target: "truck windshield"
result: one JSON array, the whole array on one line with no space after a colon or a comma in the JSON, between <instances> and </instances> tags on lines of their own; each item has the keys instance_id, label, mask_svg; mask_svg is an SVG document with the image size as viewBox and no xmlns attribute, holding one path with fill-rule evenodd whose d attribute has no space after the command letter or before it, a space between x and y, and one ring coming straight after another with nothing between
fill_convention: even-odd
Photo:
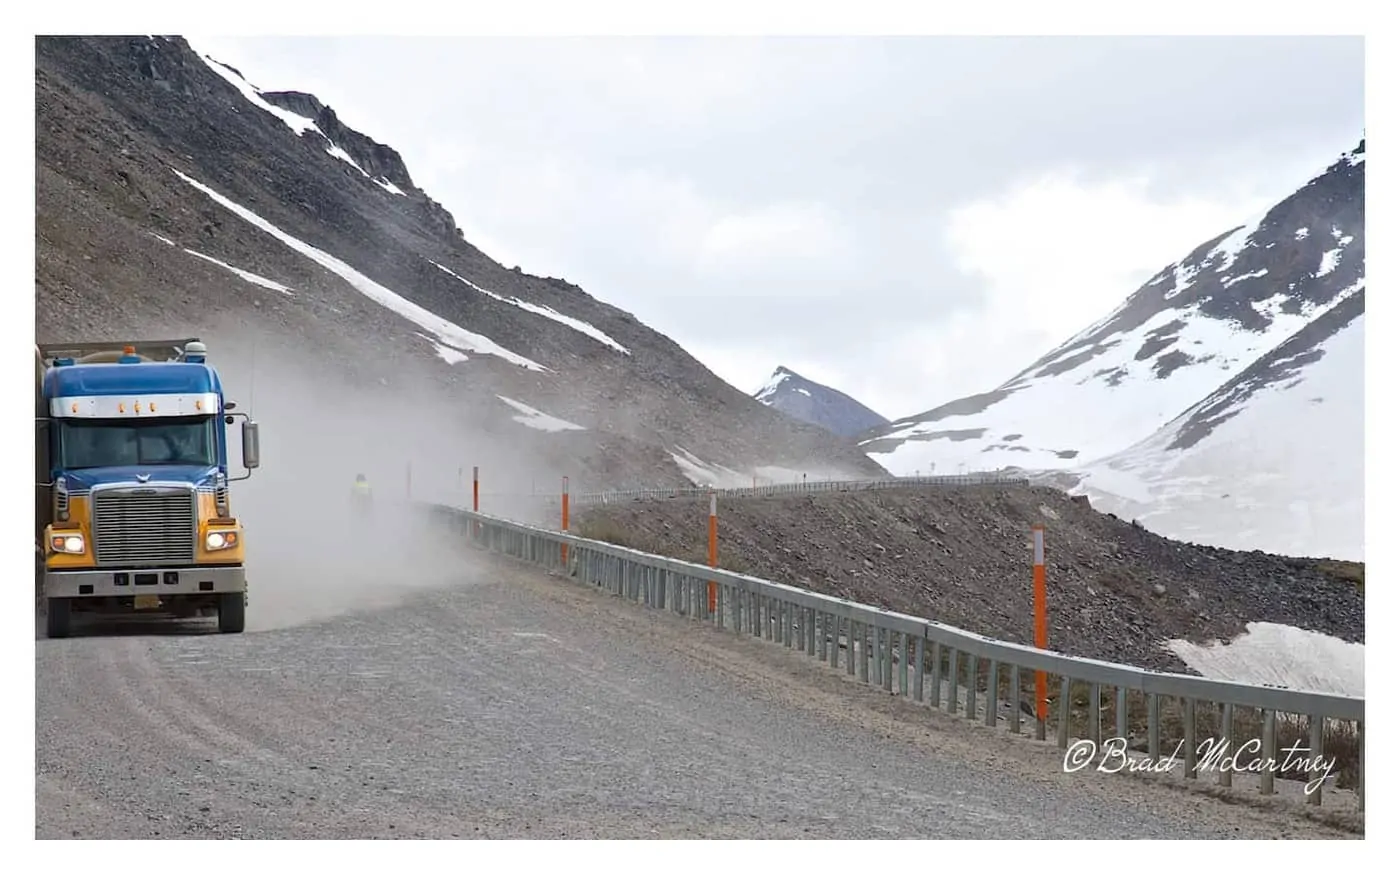
<instances>
[{"instance_id":1,"label":"truck windshield","mask_svg":"<svg viewBox=\"0 0 1400 875\"><path fill-rule=\"evenodd\" d=\"M151 418L139 420L61 420L58 435L60 466L66 469L78 469L117 466L192 464L214 466L217 462L213 417Z\"/></svg>"}]
</instances>

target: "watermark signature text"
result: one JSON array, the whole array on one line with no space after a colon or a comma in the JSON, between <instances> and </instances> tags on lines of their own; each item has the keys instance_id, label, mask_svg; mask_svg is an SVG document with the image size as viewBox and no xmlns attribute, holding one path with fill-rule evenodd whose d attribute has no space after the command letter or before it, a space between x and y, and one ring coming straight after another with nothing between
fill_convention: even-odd
<instances>
[{"instance_id":1,"label":"watermark signature text","mask_svg":"<svg viewBox=\"0 0 1400 875\"><path fill-rule=\"evenodd\" d=\"M1311 794L1331 775L1336 766L1336 756L1311 755L1308 746L1301 742L1295 742L1279 751L1277 756L1261 756L1262 742L1258 739L1250 739L1237 746L1233 746L1228 738L1209 738L1196 745L1197 772L1229 771L1235 773L1305 774L1309 776L1304 791ZM1080 771L1092 765L1096 771L1113 774L1123 772L1169 773L1184 760L1185 741L1180 741L1172 754L1155 759L1130 753L1127 741L1120 737L1112 737L1099 744L1087 739L1075 740L1066 750L1063 765L1064 771L1072 773Z\"/></svg>"}]
</instances>

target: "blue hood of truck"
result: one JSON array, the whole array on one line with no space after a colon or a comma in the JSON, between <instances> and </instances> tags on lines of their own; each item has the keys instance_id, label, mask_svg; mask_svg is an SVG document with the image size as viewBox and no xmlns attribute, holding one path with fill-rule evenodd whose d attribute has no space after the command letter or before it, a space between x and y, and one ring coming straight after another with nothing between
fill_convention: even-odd
<instances>
[{"instance_id":1,"label":"blue hood of truck","mask_svg":"<svg viewBox=\"0 0 1400 875\"><path fill-rule=\"evenodd\" d=\"M149 475L148 482L153 484L159 482L189 484L200 486L211 486L219 468L214 466L198 465L162 465L119 466L62 471L60 475L65 478L70 495L87 493L94 486L116 483L139 483L138 475L143 476Z\"/></svg>"}]
</instances>

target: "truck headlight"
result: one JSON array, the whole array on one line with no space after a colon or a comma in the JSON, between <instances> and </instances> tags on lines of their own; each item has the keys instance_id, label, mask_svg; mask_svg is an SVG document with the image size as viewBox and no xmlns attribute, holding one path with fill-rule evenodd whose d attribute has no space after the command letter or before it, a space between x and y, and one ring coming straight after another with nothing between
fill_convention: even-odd
<instances>
[{"instance_id":1,"label":"truck headlight","mask_svg":"<svg viewBox=\"0 0 1400 875\"><path fill-rule=\"evenodd\" d=\"M216 551L230 548L236 546L238 542L238 534L234 531L210 531L206 536L206 549L209 551Z\"/></svg>"},{"instance_id":2,"label":"truck headlight","mask_svg":"<svg viewBox=\"0 0 1400 875\"><path fill-rule=\"evenodd\" d=\"M54 552L65 554L80 555L85 553L85 538L80 534L55 534L51 540L51 546Z\"/></svg>"}]
</instances>

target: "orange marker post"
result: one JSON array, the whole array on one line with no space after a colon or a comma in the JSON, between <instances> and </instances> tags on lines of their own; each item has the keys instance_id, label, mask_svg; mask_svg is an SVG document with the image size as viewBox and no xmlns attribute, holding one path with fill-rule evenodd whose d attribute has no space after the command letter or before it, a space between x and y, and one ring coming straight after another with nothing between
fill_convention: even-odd
<instances>
[{"instance_id":1,"label":"orange marker post","mask_svg":"<svg viewBox=\"0 0 1400 875\"><path fill-rule=\"evenodd\" d=\"M563 476L562 481L561 508L561 523L562 531L567 533L569 525L569 505L568 476ZM561 562L567 565L568 549L568 544L561 544Z\"/></svg>"},{"instance_id":2,"label":"orange marker post","mask_svg":"<svg viewBox=\"0 0 1400 875\"><path fill-rule=\"evenodd\" d=\"M1034 602L1035 646L1042 650L1048 649L1048 631L1045 569L1044 564L1044 527L1036 524L1032 527L1033 545L1033 582ZM1036 713L1038 721L1043 726L1048 716L1048 707L1045 671L1037 670L1035 674L1036 684Z\"/></svg>"},{"instance_id":3,"label":"orange marker post","mask_svg":"<svg viewBox=\"0 0 1400 875\"><path fill-rule=\"evenodd\" d=\"M716 494L712 491L710 495L710 506L708 524L708 558L710 567L718 568L717 553L717 505ZM717 583L712 579L708 584L708 602L710 614L713 618L717 611Z\"/></svg>"},{"instance_id":4,"label":"orange marker post","mask_svg":"<svg viewBox=\"0 0 1400 875\"><path fill-rule=\"evenodd\" d=\"M474 513L479 513L479 468L473 465L472 498L472 509ZM473 520L473 533L474 537L479 537L479 521Z\"/></svg>"}]
</instances>

